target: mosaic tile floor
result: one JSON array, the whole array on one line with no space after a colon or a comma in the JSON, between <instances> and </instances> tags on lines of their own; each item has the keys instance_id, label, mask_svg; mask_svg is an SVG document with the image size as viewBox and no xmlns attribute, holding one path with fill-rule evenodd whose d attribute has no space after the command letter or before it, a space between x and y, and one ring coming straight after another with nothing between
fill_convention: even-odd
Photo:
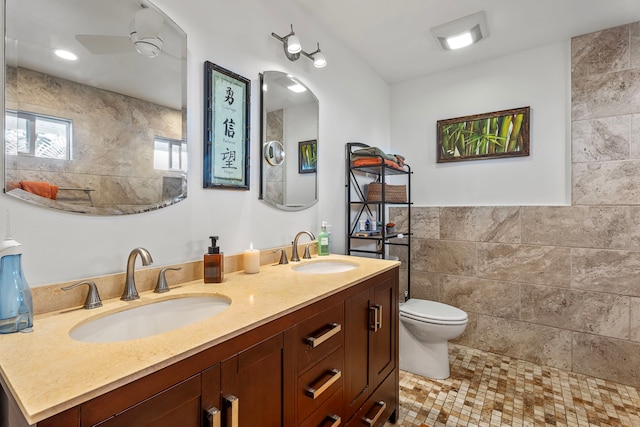
<instances>
[{"instance_id":1,"label":"mosaic tile floor","mask_svg":"<svg viewBox=\"0 0 640 427\"><path fill-rule=\"evenodd\" d=\"M400 371L400 416L395 426L442 427L468 426L481 427L505 426L520 427L554 426L579 427L640 427L640 391L632 387L568 372L461 346L450 344L451 377L446 380L430 380L404 371ZM393 427L389 422L384 427Z\"/></svg>"}]
</instances>

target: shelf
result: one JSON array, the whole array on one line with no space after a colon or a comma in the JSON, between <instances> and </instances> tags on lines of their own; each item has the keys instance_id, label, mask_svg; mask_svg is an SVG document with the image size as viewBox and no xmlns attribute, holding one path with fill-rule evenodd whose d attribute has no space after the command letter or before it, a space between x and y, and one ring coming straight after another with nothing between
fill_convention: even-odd
<instances>
[{"instance_id":1,"label":"shelf","mask_svg":"<svg viewBox=\"0 0 640 427\"><path fill-rule=\"evenodd\" d=\"M381 234L370 236L357 236L353 234L349 237L353 239L372 240L383 240L383 236ZM405 237L410 235L410 233L397 233L393 232L395 233L387 234L384 236L384 240L397 238L398 235L401 234ZM399 243L394 243L397 244L401 244Z\"/></svg>"},{"instance_id":2,"label":"shelf","mask_svg":"<svg viewBox=\"0 0 640 427\"><path fill-rule=\"evenodd\" d=\"M360 166L358 167L354 166L350 166L351 171L359 171L373 174L378 175L382 175L382 166ZM413 173L409 170L402 170L391 167L385 166L385 172L384 170L385 175L400 175Z\"/></svg>"},{"instance_id":3,"label":"shelf","mask_svg":"<svg viewBox=\"0 0 640 427\"><path fill-rule=\"evenodd\" d=\"M355 205L363 204L374 205L379 205L383 204L392 205L407 205L414 204L411 202L394 202L386 201L388 202L376 201L350 201L350 204Z\"/></svg>"}]
</instances>

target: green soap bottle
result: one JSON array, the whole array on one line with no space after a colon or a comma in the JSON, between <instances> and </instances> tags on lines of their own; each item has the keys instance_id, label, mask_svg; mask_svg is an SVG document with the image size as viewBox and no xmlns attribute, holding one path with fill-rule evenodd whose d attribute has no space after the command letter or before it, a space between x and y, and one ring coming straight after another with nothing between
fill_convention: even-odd
<instances>
[{"instance_id":1,"label":"green soap bottle","mask_svg":"<svg viewBox=\"0 0 640 427\"><path fill-rule=\"evenodd\" d=\"M329 255L329 236L327 232L326 225L326 221L322 221L321 230L317 237L318 247L318 256L324 256Z\"/></svg>"}]
</instances>

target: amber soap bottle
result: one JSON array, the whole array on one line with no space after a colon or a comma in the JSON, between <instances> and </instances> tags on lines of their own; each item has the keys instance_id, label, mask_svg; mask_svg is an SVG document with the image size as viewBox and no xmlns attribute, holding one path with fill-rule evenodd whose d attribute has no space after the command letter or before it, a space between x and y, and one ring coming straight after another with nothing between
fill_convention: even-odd
<instances>
[{"instance_id":1,"label":"amber soap bottle","mask_svg":"<svg viewBox=\"0 0 640 427\"><path fill-rule=\"evenodd\" d=\"M208 251L204 256L204 283L221 283L224 278L224 263L223 254L217 244L218 236L210 236L211 242L211 246L208 247Z\"/></svg>"}]
</instances>

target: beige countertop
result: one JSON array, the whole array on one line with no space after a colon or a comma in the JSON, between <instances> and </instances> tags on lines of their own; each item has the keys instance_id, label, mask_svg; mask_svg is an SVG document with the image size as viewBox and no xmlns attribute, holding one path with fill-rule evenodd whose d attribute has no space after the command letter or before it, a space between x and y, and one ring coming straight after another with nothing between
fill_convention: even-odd
<instances>
[{"instance_id":1,"label":"beige countertop","mask_svg":"<svg viewBox=\"0 0 640 427\"><path fill-rule=\"evenodd\" d=\"M103 301L103 307L90 310L76 308L39 315L34 318L34 332L0 335L0 370L4 388L12 394L27 421L33 424L128 383L270 321L362 281L374 275L397 266L400 262L338 255L329 256L285 265L263 266L258 274L247 274L242 271L226 274L224 282L219 284L205 284L201 279L175 286L167 293L141 292L139 300L128 302L115 299ZM171 331L145 338L113 343L86 343L73 340L67 335L75 325L89 319L143 304L193 294L197 295L220 294L231 299L232 303L227 309L208 319ZM293 271L294 266L320 260L342 260L357 263L358 267L347 272L328 274L310 274Z\"/></svg>"}]
</instances>

